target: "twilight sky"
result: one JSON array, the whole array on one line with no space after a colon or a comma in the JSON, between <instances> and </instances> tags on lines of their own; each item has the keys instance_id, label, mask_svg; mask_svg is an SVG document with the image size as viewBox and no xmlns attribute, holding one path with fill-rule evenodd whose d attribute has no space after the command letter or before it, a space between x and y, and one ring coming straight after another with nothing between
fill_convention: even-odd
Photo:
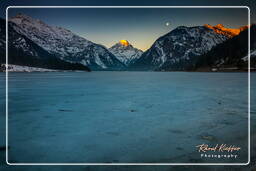
<instances>
[{"instance_id":1,"label":"twilight sky","mask_svg":"<svg viewBox=\"0 0 256 171\"><path fill-rule=\"evenodd\" d=\"M142 9L72 9L19 9L17 10L11 9L9 15L13 16L20 12L41 20L51 25L64 27L96 43L99 43L109 47L121 39L126 39L136 47L145 50L150 47L157 38L170 31L180 25L191 26L207 24L215 25L216 24L221 23L228 27L238 27L247 24L247 9ZM112 0L42 0L0 0L0 17L5 18L5 9L9 6L94 6L248 6L251 10L251 23L256 23L256 5L255 0L229 0L231 1L217 0L212 1L208 0L130 0L128 1ZM168 27L164 24L167 22L171 23Z\"/></svg>"},{"instance_id":2,"label":"twilight sky","mask_svg":"<svg viewBox=\"0 0 256 171\"><path fill-rule=\"evenodd\" d=\"M227 8L223 9L217 8L210 8L204 9L198 8L194 9L182 8L152 8L148 9L120 8L100 8L77 8L73 9L67 8L10 8L8 12L10 18L18 13L22 13L43 21L50 25L59 26L66 28L79 35L82 36L91 41L110 47L118 41L122 39L126 39L137 48L144 50L148 49L157 38L167 33L178 26L195 26L207 24L215 25L220 23L227 27L237 28L248 23L248 10L245 8ZM167 26L167 22L170 24Z\"/></svg>"}]
</instances>

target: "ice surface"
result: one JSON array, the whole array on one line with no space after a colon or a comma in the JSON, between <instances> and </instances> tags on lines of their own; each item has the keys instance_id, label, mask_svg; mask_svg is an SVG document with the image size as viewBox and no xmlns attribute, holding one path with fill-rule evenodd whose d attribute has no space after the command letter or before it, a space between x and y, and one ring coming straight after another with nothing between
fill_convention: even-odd
<instances>
[{"instance_id":1,"label":"ice surface","mask_svg":"<svg viewBox=\"0 0 256 171\"><path fill-rule=\"evenodd\" d=\"M9 73L9 162L25 162L124 162L247 162L247 73L204 73L168 72L100 72L82 73L68 72L62 73ZM242 147L242 151L239 153L240 157L236 160L229 160L200 159L200 155L196 150L195 146L203 143L213 144L220 143L226 143ZM6 101L1 98L1 106ZM0 92L4 98L4 91ZM4 78L3 73L0 78ZM212 137L207 139L203 137Z\"/></svg>"}]
</instances>

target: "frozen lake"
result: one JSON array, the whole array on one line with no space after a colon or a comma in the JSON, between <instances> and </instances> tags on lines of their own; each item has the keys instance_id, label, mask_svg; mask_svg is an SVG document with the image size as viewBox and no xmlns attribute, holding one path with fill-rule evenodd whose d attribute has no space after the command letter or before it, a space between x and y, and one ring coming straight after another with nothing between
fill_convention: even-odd
<instances>
[{"instance_id":1,"label":"frozen lake","mask_svg":"<svg viewBox=\"0 0 256 171\"><path fill-rule=\"evenodd\" d=\"M9 163L41 163L45 162L52 163L131 163L140 163L145 162L149 163L190 162L247 162L248 100L247 73L202 73L180 72L93 72L89 73L79 72L52 72L47 73L9 73ZM203 143L211 145L224 144L239 146L241 150L231 154L239 154L236 159L201 158L196 146ZM4 73L1 73L1 84L4 84ZM1 106L6 102L1 99ZM5 92L1 90L1 97Z\"/></svg>"}]
</instances>

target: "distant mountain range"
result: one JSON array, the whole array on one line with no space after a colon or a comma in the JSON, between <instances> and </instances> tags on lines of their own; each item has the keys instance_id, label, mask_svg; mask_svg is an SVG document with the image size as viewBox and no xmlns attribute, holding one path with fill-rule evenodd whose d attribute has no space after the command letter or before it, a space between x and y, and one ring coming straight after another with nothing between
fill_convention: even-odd
<instances>
[{"instance_id":1,"label":"distant mountain range","mask_svg":"<svg viewBox=\"0 0 256 171\"><path fill-rule=\"evenodd\" d=\"M224 68L243 69L247 69L248 31L248 27L246 26L235 29L226 28L220 24L213 26L209 25L190 27L180 26L157 39L149 49L144 52L134 47L126 40L121 40L109 49L99 44L94 43L80 36L79 36L64 28L48 25L42 21L30 17L22 14L19 14L9 20L9 64L20 65L35 67L39 67L51 69L76 70L129 70L152 71L198 71L202 70L206 71L216 70L220 70ZM0 62L5 63L5 20L1 19L0 32ZM256 46L255 33L255 25L251 25L251 41L252 57L251 59L252 67L255 67Z\"/></svg>"},{"instance_id":2,"label":"distant mountain range","mask_svg":"<svg viewBox=\"0 0 256 171\"><path fill-rule=\"evenodd\" d=\"M21 34L26 36L35 43L42 48L52 54L59 57L59 58L72 63L79 63L89 67L93 70L118 70L123 68L124 66L114 55L107 50L104 46L96 44L84 38L77 35L66 29L60 27L50 26L41 21L22 14L19 14L9 20L14 23L20 27L14 27L14 30Z\"/></svg>"}]
</instances>

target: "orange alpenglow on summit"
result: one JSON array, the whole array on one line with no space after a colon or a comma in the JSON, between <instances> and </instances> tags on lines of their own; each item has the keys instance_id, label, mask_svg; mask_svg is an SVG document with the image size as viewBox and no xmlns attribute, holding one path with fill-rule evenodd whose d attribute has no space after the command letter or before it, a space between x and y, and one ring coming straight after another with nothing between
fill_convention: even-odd
<instances>
[{"instance_id":1,"label":"orange alpenglow on summit","mask_svg":"<svg viewBox=\"0 0 256 171\"><path fill-rule=\"evenodd\" d=\"M225 35L229 37L233 37L239 34L240 34L240 32L247 29L248 27L249 26L244 26L236 29L230 28L226 28L221 24L217 24L216 26L212 26L208 24L205 24L204 26L215 31L216 33Z\"/></svg>"},{"instance_id":2,"label":"orange alpenglow on summit","mask_svg":"<svg viewBox=\"0 0 256 171\"><path fill-rule=\"evenodd\" d=\"M130 43L126 40L121 40L118 42L124 46L128 46L129 44Z\"/></svg>"}]
</instances>

